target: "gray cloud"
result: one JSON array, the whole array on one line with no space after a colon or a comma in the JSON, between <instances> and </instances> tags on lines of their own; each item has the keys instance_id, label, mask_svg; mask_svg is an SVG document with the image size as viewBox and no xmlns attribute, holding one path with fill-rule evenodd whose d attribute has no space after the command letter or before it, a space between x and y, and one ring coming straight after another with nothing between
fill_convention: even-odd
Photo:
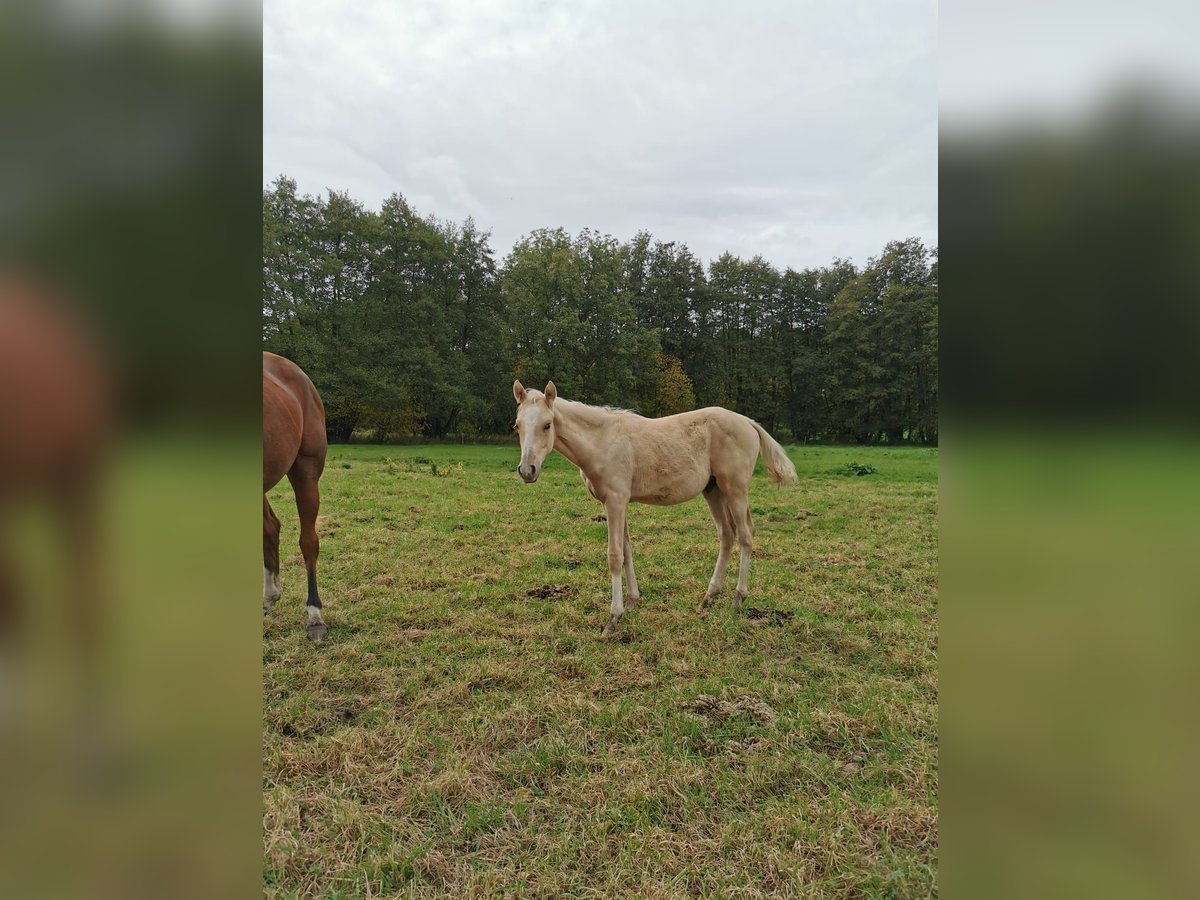
<instances>
[{"instance_id":1,"label":"gray cloud","mask_svg":"<svg viewBox=\"0 0 1200 900\"><path fill-rule=\"evenodd\" d=\"M493 246L504 254L521 234L542 226L589 227L625 238L646 227L659 239L683 241L706 261L727 250L744 257L760 253L780 266L823 265L839 255L863 263L889 240L914 235L937 244L937 117L936 4L930 0L822 3L606 2L389 2L324 3L317 0L268 0L264 5L264 181L288 173L309 193L342 188L372 207L397 191L423 212L458 220L469 215L494 232Z\"/></svg>"}]
</instances>

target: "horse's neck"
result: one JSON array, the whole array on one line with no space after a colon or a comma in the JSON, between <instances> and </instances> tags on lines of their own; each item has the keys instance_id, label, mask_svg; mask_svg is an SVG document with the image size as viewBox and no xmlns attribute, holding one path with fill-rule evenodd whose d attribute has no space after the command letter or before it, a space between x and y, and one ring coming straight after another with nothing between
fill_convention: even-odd
<instances>
[{"instance_id":1,"label":"horse's neck","mask_svg":"<svg viewBox=\"0 0 1200 900\"><path fill-rule=\"evenodd\" d=\"M605 440L605 434L615 422L616 416L610 411L576 402L560 400L555 406L556 418L556 437L555 448L566 458L586 473L593 461L597 459Z\"/></svg>"}]
</instances>

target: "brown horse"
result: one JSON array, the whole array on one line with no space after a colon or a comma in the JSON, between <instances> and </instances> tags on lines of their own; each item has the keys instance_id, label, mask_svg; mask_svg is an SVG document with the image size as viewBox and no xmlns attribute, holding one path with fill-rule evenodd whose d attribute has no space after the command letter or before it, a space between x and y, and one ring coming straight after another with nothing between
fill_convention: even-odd
<instances>
[{"instance_id":1,"label":"brown horse","mask_svg":"<svg viewBox=\"0 0 1200 900\"><path fill-rule=\"evenodd\" d=\"M319 507L319 481L325 465L327 442L323 403L312 381L295 363L268 352L263 352L263 491L264 568L263 607L265 615L281 594L279 552L280 524L265 495L286 474L293 488L301 526L300 543L307 574L307 636L314 641L320 641L326 634L317 587L316 568L319 546L316 524Z\"/></svg>"},{"instance_id":2,"label":"brown horse","mask_svg":"<svg viewBox=\"0 0 1200 900\"><path fill-rule=\"evenodd\" d=\"M3 274L0 283L0 528L12 525L11 516L29 501L45 503L61 524L65 541L62 565L67 574L67 597L74 610L71 619L82 654L94 651L104 612L99 560L102 527L99 522L105 458L113 425L114 401L109 369L97 335L89 329L85 320L57 290L41 280ZM0 649L21 630L27 592L21 587L18 568L11 565L6 552L0 552Z\"/></svg>"}]
</instances>

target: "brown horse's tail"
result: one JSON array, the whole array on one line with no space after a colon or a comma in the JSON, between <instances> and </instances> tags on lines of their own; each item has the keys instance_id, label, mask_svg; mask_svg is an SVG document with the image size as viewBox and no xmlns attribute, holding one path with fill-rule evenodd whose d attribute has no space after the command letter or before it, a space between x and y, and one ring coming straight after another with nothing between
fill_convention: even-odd
<instances>
[{"instance_id":1,"label":"brown horse's tail","mask_svg":"<svg viewBox=\"0 0 1200 900\"><path fill-rule=\"evenodd\" d=\"M770 477L775 484L793 483L797 482L797 475L794 465L781 445L776 441L756 422L752 422L760 437L760 451Z\"/></svg>"}]
</instances>

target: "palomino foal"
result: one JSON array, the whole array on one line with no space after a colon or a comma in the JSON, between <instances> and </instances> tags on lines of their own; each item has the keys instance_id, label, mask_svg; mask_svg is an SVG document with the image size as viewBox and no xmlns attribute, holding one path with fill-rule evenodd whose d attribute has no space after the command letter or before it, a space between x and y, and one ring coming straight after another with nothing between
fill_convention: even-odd
<instances>
[{"instance_id":1,"label":"palomino foal","mask_svg":"<svg viewBox=\"0 0 1200 900\"><path fill-rule=\"evenodd\" d=\"M555 449L578 467L589 492L605 506L608 529L608 560L612 586L612 603L604 634L611 637L623 610L622 569L627 580L630 603L639 599L627 522L627 507L631 501L661 505L679 504L703 492L718 530L721 548L702 606L709 607L721 590L735 538L740 546L740 570L734 606L738 610L747 593L753 528L748 503L748 488L760 452L772 479L777 483L796 481L795 468L783 449L761 426L744 416L717 406L650 420L632 412L592 406L559 398L553 381L547 384L544 394L514 381L513 390L518 406L516 424L521 440L520 477L528 484L536 481L548 452Z\"/></svg>"}]
</instances>

